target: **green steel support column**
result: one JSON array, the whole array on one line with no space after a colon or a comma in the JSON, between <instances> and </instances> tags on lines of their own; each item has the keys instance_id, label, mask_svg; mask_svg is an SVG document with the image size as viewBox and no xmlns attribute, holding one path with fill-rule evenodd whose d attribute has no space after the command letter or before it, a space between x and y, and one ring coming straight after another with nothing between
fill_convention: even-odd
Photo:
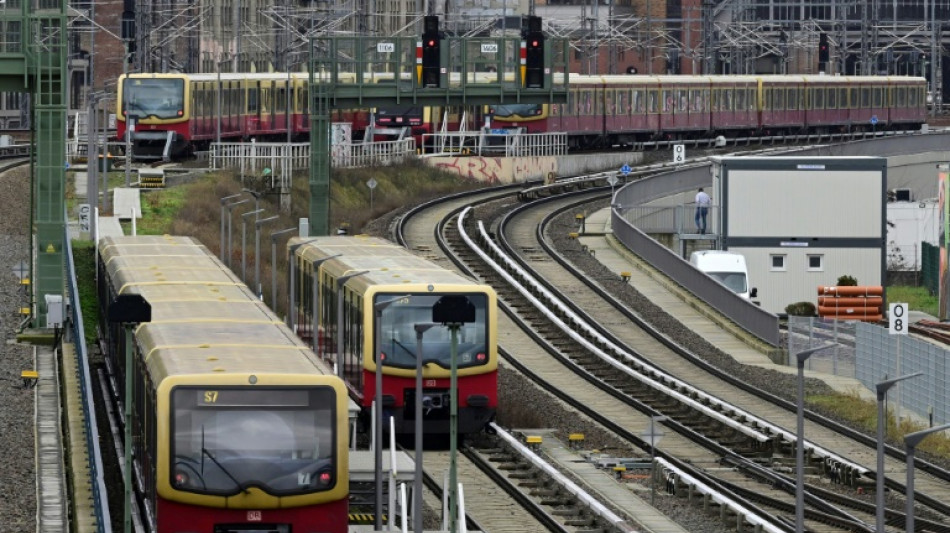
<instances>
[{"instance_id":1,"label":"green steel support column","mask_svg":"<svg viewBox=\"0 0 950 533\"><path fill-rule=\"evenodd\" d=\"M330 102L335 80L328 76L329 72L322 68L313 68L324 63L317 61L312 61L313 66L310 70L311 102L311 164L309 184L310 194L309 221L311 236L329 236L330 174ZM316 79L314 72L320 72L320 79Z\"/></svg>"},{"instance_id":2,"label":"green steel support column","mask_svg":"<svg viewBox=\"0 0 950 533\"><path fill-rule=\"evenodd\" d=\"M34 0L35 6L30 22L29 62L31 71L34 116L35 120L34 195L35 200L34 227L36 238L36 276L34 287L38 314L45 315L45 294L63 294L64 288L65 189L66 95L65 91L67 46L65 0Z\"/></svg>"}]
</instances>

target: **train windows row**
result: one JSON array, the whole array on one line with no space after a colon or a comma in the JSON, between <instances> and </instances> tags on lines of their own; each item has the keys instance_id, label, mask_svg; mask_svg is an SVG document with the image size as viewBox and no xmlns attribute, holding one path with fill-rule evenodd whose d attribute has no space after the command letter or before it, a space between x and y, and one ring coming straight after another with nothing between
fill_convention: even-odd
<instances>
[{"instance_id":1,"label":"train windows row","mask_svg":"<svg viewBox=\"0 0 950 533\"><path fill-rule=\"evenodd\" d=\"M757 103L756 88L715 88L683 88L658 90L641 88L609 88L605 89L579 88L569 92L567 104L553 106L552 116L563 114L579 116L608 115L635 115L663 113L700 113L708 111L729 112L744 112L755 111ZM893 107L917 107L921 99L920 89L916 88L897 86L889 88L878 86L846 88L824 87L805 89L797 87L763 88L763 110L774 111L803 110L806 106L810 109L841 109Z\"/></svg>"}]
</instances>

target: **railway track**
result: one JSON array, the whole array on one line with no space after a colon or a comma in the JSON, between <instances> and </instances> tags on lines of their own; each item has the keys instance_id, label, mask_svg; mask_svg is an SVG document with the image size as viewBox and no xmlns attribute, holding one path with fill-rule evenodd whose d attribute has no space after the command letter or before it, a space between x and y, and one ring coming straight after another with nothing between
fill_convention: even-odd
<instances>
[{"instance_id":1,"label":"railway track","mask_svg":"<svg viewBox=\"0 0 950 533\"><path fill-rule=\"evenodd\" d=\"M619 313L614 306L592 290L578 288L577 278L551 258L542 239L537 238L539 223L555 204L574 205L577 199L550 202L542 209L528 209L504 223L488 223L489 231L501 240L507 235L509 250L517 250L520 261L552 286L570 287L570 299L586 308L593 309L591 321L602 324L621 326L622 332L617 335L619 343L635 347L644 359L664 367L684 381L698 383L701 390L715 390L720 395L725 395L763 420L778 420L779 427L794 427L794 415L785 405L763 402L763 395L756 396L733 385L724 391L723 380L656 339L657 334L622 326L630 323L632 317ZM550 390L571 391L579 406L597 406L596 410L607 420L635 419L613 430L618 434L628 433L630 441L648 450L647 445L636 437L648 417L637 414L631 405L593 386L594 378L583 379L566 377L565 367L553 367L551 356L536 347L527 349L535 340L519 338L513 323L500 325L503 334L499 341L503 347L518 354L517 360L511 363L549 383ZM734 457L698 445L686 437L665 440L663 450L676 450L670 454L687 458L694 464L708 466L718 464L726 457L738 464L757 455L769 455L779 470L788 470L794 439L771 439L769 446L751 445L750 435L746 435L735 448L742 453ZM855 475L848 479L852 491L859 486L864 489L873 478L861 464L874 464L873 449L856 445L833 431L810 425L806 434L821 444L818 449L828 450L838 473L840 464L847 463ZM483 197L469 201L459 199L440 204L438 208L419 210L423 215L410 216L400 225L399 236L412 248L433 254L437 244L417 228L428 227L431 236L432 219L446 212L457 211L465 202L473 203L490 197L486 192ZM838 519L838 529L867 529L873 522L873 513L868 514L855 502L845 501L842 505L852 510L816 508L807 516L811 526ZM788 524L789 481L786 476L783 481L770 481L773 485L786 487L785 503L771 504L780 518L775 521L777 528ZM471 255L465 247L450 239L445 249L451 250L475 271L488 275L483 266L471 262ZM550 315L549 309L530 311L527 304L509 302L509 307L516 309L544 329L551 329L543 324L543 315ZM740 493L748 478L732 480L720 475L721 486ZM722 447L731 444L721 422L711 433ZM920 490L926 495L931 490L938 491L937 499L943 497L940 478L934 478L929 488ZM903 519L899 512L888 510L888 524L899 525ZM580 367L582 355L564 357L569 366ZM638 411L652 414L662 412L658 407L640 407ZM588 200L605 193L588 191L578 194ZM745 488L747 494L764 492L762 485ZM495 199L499 204L513 204L512 198ZM814 505L827 497L812 496L810 504ZM815 465L815 473L830 463L823 462ZM592 372L604 374L603 369L593 368ZM897 467L896 463L887 465L887 471ZM891 490L899 489L900 485L893 482ZM557 345L562 341L555 339L548 344ZM446 234L454 231L449 222ZM510 291L504 287L506 302ZM856 460L847 460L854 453ZM809 492L816 489L811 483ZM683 418L673 414L672 419ZM834 449L843 450L839 455Z\"/></svg>"}]
</instances>

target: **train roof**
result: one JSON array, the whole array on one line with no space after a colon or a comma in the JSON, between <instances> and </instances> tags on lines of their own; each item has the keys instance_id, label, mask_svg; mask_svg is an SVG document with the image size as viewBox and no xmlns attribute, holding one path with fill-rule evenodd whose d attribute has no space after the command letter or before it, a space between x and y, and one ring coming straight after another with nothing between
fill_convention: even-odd
<instances>
[{"instance_id":1,"label":"train roof","mask_svg":"<svg viewBox=\"0 0 950 533\"><path fill-rule=\"evenodd\" d=\"M294 238L289 241L288 246L305 261L326 260L319 266L323 271L337 277L350 273L364 272L348 281L346 286L362 291L372 287L381 292L396 291L409 286L432 285L437 292L440 286L451 286L455 290L492 291L489 286L481 284L450 269L415 254L396 244L384 239L365 236L332 236L328 237Z\"/></svg>"},{"instance_id":2,"label":"train roof","mask_svg":"<svg viewBox=\"0 0 950 533\"><path fill-rule=\"evenodd\" d=\"M201 244L188 237L137 236L104 238L100 242L99 249L102 263L118 294L140 293L152 307L152 321L136 327L136 341L155 385L167 377L202 374L257 374L332 375L332 370L322 361L234 274Z\"/></svg>"}]
</instances>

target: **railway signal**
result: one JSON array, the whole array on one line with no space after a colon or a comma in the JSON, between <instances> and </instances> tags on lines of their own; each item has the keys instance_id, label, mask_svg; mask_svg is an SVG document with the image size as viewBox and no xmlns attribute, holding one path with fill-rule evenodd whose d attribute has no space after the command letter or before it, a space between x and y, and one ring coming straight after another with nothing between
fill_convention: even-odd
<instances>
[{"instance_id":1,"label":"railway signal","mask_svg":"<svg viewBox=\"0 0 950 533\"><path fill-rule=\"evenodd\" d=\"M524 33L525 45L525 62L524 83L526 88L543 88L544 84L544 67L545 57L544 36L542 30L541 17L535 16L527 16Z\"/></svg>"},{"instance_id":2,"label":"railway signal","mask_svg":"<svg viewBox=\"0 0 950 533\"><path fill-rule=\"evenodd\" d=\"M424 29L422 37L421 50L421 72L420 79L422 87L434 87L436 88L440 86L441 62L441 56L440 47L441 35L439 31L439 21L438 16L429 15L424 17Z\"/></svg>"},{"instance_id":3,"label":"railway signal","mask_svg":"<svg viewBox=\"0 0 950 533\"><path fill-rule=\"evenodd\" d=\"M826 33L819 33L818 58L819 64L827 64L830 59L830 55L828 38Z\"/></svg>"}]
</instances>

